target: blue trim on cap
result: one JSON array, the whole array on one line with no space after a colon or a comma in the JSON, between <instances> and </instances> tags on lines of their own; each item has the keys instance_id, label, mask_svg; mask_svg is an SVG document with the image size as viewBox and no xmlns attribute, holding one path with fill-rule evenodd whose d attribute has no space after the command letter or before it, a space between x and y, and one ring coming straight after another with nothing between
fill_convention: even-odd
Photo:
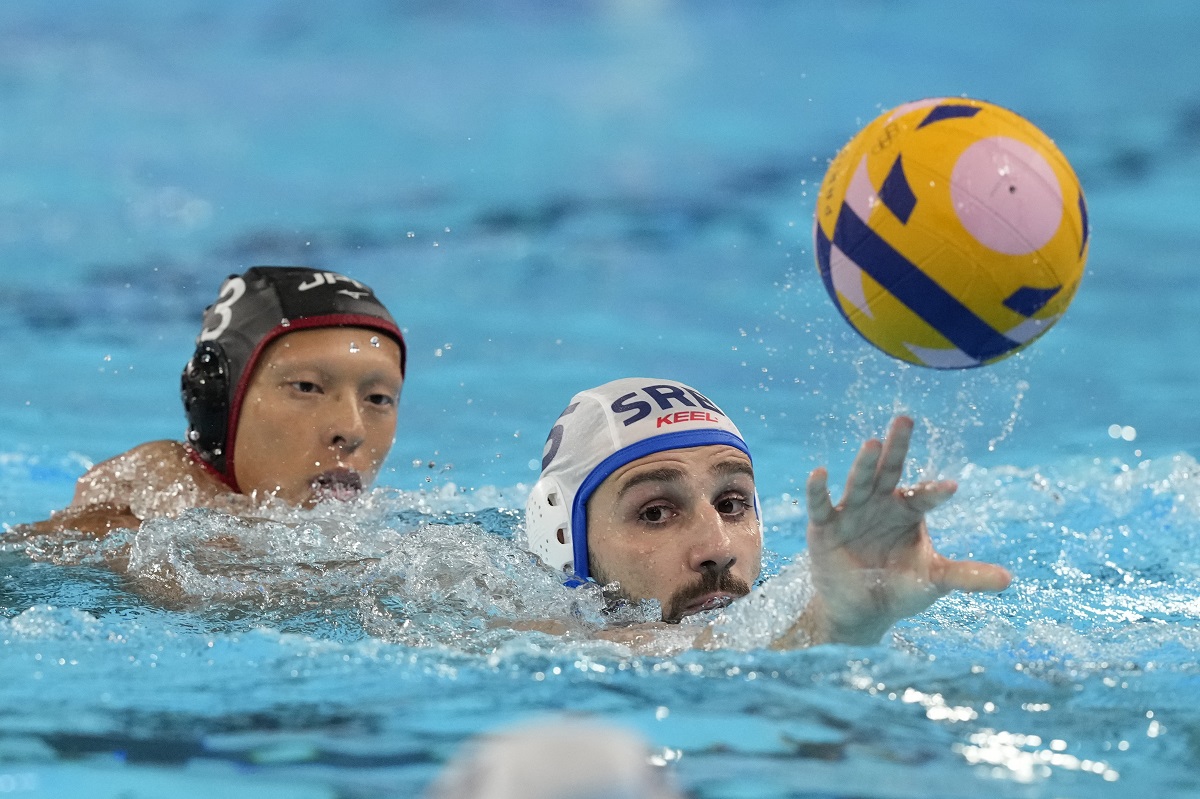
<instances>
[{"instance_id":1,"label":"blue trim on cap","mask_svg":"<svg viewBox=\"0 0 1200 799\"><path fill-rule=\"evenodd\" d=\"M635 442L613 453L600 462L583 481L575 495L572 507L571 530L574 559L573 563L575 576L580 581L591 580L588 558L586 504L593 492L616 470L642 457L667 450L691 448L710 445L729 445L751 457L747 445L739 436L726 430L706 428L665 433ZM570 579L565 584L569 587L576 587L583 583Z\"/></svg>"}]
</instances>

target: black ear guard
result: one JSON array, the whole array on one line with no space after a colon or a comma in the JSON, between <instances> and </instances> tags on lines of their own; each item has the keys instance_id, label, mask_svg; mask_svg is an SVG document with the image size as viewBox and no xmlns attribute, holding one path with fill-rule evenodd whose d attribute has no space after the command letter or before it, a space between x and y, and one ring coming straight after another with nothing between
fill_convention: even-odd
<instances>
[{"instance_id":1,"label":"black ear guard","mask_svg":"<svg viewBox=\"0 0 1200 799\"><path fill-rule=\"evenodd\" d=\"M226 465L226 454L224 450L227 441L231 374L227 357L221 345L211 341L203 341L198 344L192 357L184 369L181 378L181 393L188 424L187 440L204 460L223 473Z\"/></svg>"}]
</instances>

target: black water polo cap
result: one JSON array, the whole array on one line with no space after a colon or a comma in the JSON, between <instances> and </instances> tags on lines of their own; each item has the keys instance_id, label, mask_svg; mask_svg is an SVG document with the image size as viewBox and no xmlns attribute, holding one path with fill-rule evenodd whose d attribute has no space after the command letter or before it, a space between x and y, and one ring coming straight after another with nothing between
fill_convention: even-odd
<instances>
[{"instance_id":1,"label":"black water polo cap","mask_svg":"<svg viewBox=\"0 0 1200 799\"><path fill-rule=\"evenodd\" d=\"M284 266L256 266L239 275L230 275L220 286L217 300L206 308L195 352L184 369L181 382L182 398L188 421L187 442L194 452L233 488L239 490L233 472L232 453L242 401L256 362L267 345L284 334L299 330L328 327L360 327L378 331L398 342L402 375L406 367L405 339L392 316L367 285L338 273L304 267Z\"/></svg>"}]
</instances>

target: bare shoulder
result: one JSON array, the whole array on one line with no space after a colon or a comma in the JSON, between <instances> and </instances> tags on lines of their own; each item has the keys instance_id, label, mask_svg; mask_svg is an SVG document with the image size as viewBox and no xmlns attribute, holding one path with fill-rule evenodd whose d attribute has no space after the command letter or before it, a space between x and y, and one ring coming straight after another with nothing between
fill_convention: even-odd
<instances>
[{"instance_id":1,"label":"bare shoulder","mask_svg":"<svg viewBox=\"0 0 1200 799\"><path fill-rule=\"evenodd\" d=\"M175 515L186 508L206 505L216 498L231 493L229 488L193 459L186 447L179 441L161 440L142 444L126 452L95 465L78 480L72 507L98 505L128 505L138 518Z\"/></svg>"},{"instance_id":2,"label":"bare shoulder","mask_svg":"<svg viewBox=\"0 0 1200 799\"><path fill-rule=\"evenodd\" d=\"M234 513L252 508L250 499L237 494L192 457L187 448L180 442L165 440L146 443L93 466L78 480L73 501L67 508L52 513L49 519L10 527L4 533L6 540L43 541L37 546L47 546L48 559L70 563L70 551L54 548L62 533L70 533L69 538L85 537L102 538L119 529L138 529L143 521L152 518L177 516L190 507L212 507ZM119 571L125 571L129 547L125 545L107 554L110 566Z\"/></svg>"}]
</instances>

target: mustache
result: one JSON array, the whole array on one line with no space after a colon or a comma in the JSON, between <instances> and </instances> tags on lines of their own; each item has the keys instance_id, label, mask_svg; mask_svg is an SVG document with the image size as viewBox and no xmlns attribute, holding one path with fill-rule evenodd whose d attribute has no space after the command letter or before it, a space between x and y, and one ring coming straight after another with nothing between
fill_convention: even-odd
<instances>
[{"instance_id":1,"label":"mustache","mask_svg":"<svg viewBox=\"0 0 1200 799\"><path fill-rule=\"evenodd\" d=\"M663 609L664 621L676 623L682 619L684 610L699 598L714 592L724 592L736 597L744 596L750 592L750 586L742 579L734 575L727 569L719 572L714 569L705 571L696 583L683 587L673 594Z\"/></svg>"}]
</instances>

